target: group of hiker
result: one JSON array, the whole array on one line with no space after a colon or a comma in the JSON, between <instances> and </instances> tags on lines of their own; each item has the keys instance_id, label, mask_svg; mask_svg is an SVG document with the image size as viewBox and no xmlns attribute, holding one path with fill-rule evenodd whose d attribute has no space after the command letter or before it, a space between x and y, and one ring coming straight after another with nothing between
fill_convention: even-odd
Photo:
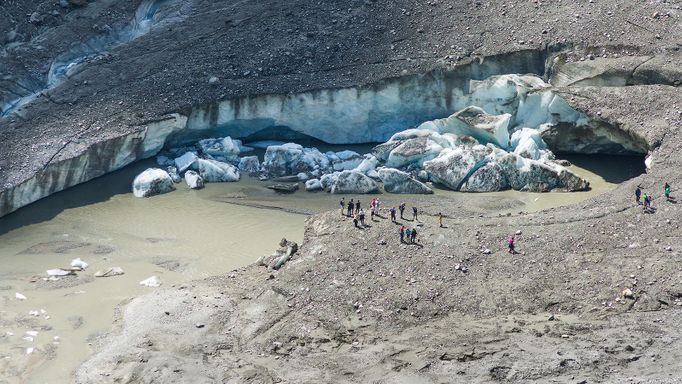
<instances>
[{"instance_id":1,"label":"group of hiker","mask_svg":"<svg viewBox=\"0 0 682 384\"><path fill-rule=\"evenodd\" d=\"M642 193L642 188L639 184L635 190L635 199L637 204L642 205L645 212L652 212L653 210L651 203L652 202L652 198L651 194L647 194L646 192ZM667 181L664 186L664 195L667 201L674 201L674 199L671 195L671 186Z\"/></svg>"},{"instance_id":2,"label":"group of hiker","mask_svg":"<svg viewBox=\"0 0 682 384\"><path fill-rule=\"evenodd\" d=\"M360 228L366 227L365 222L365 214L360 201L351 200L347 203L343 197L339 203L340 212L342 216L352 217L355 227ZM411 229L401 225L399 232L400 236L400 241L409 244L416 243L417 231L415 227ZM404 213L406 207L406 203L401 203L397 208L394 206L389 209L390 216L392 223L397 223L397 212L400 211L400 218L405 220ZM373 222L376 215L380 217L381 201L377 198L373 198L370 203L370 209L371 219ZM412 207L412 220L418 222L418 211L417 207ZM439 222L442 228L442 214L439 214Z\"/></svg>"}]
</instances>

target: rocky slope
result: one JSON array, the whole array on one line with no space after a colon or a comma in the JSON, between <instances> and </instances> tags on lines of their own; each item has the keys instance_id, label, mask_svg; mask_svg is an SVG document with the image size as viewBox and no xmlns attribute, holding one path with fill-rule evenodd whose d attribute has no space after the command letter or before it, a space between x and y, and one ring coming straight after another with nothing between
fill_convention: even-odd
<instances>
[{"instance_id":1,"label":"rocky slope","mask_svg":"<svg viewBox=\"0 0 682 384\"><path fill-rule=\"evenodd\" d=\"M145 34L93 56L55 88L40 90L47 82L52 62L74 45L134 21L140 2L99 1L61 9L53 2L4 2L1 24L7 33L0 55L0 67L8 69L0 84L3 102L38 91L36 99L0 119L0 214L5 214L40 197L158 152L176 130L207 127L246 108L249 117L257 120L261 107L299 100L322 101L341 95L385 95L385 89L414 88L410 96L429 90L423 100L393 121L397 126L447 115L453 89L468 88L468 81L502 73L534 73L545 76L569 104L601 124L589 132L561 131L554 136L556 148L595 132L605 138L628 138L648 153L649 173L626 183L614 191L575 206L501 217L443 203L425 207L419 246L398 245L395 225L383 219L360 231L333 212L310 218L299 254L276 273L254 265L224 277L159 292L134 300L98 353L77 372L77 382L284 382L491 382L625 382L675 382L680 376L679 328L680 277L679 207L661 197L664 181L679 187L682 95L677 61L680 37L680 8L676 3L595 1L566 2L438 1L256 2L220 1L162 2L159 23ZM639 184L654 196L654 213L645 213L633 203L632 190ZM504 239L519 230L519 256L504 252ZM381 115L361 111L357 116L390 116L405 101L400 99ZM451 217L441 229L433 215L441 211ZM259 120L248 127L254 132L269 125ZM374 120L365 118L356 127L369 126ZM298 121L320 118L301 114Z\"/></svg>"},{"instance_id":2,"label":"rocky slope","mask_svg":"<svg viewBox=\"0 0 682 384\"><path fill-rule=\"evenodd\" d=\"M280 102L281 97L254 96L296 94L314 101L336 96L314 92L324 89L377 92L403 82L425 96L425 104L408 108L407 116L398 114L414 97L402 101L390 108L368 111L379 119L359 121L355 129L370 129L391 116L394 130L403 129L417 122L448 115L448 88L466 87L468 79L504 73L532 73L551 75L544 62L554 63L554 53L563 52L559 60L568 75L556 77L559 84L587 84L584 68L576 70L569 64L587 57L620 60L607 73L608 83L657 83L674 84L679 81L673 59L679 37L679 5L667 3L635 3L624 5L611 1L585 2L579 7L569 3L513 2L402 2L350 1L344 3L207 1L143 1L113 2L67 2L5 3L1 24L5 33L0 66L6 69L0 88L4 112L18 98L29 96L31 101L0 119L1 215L46 195L110 171L157 151L167 137L179 127L202 128L220 121L220 101L233 106L223 113L239 115L254 97L255 103ZM303 115L295 121L343 121L344 115ZM247 114L252 123L237 130L268 128L256 112ZM444 85L446 90L436 90L436 100L423 90L434 83ZM57 83L50 81L55 65L66 73ZM599 78L599 67L590 69L589 78ZM624 62L621 57L632 55L645 57ZM80 54L73 67L63 65ZM448 80L441 84L443 69ZM367 105L366 99L352 105Z\"/></svg>"}]
</instances>

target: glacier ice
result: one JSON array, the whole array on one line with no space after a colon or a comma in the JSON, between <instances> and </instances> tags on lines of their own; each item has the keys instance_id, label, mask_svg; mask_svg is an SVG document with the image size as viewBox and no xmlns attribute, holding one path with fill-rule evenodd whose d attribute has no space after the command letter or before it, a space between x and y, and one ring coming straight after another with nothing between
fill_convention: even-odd
<instances>
[{"instance_id":1,"label":"glacier ice","mask_svg":"<svg viewBox=\"0 0 682 384\"><path fill-rule=\"evenodd\" d=\"M191 170L189 170L185 172L184 178L187 185L190 189L200 189L204 187L204 181L202 177L196 172Z\"/></svg>"},{"instance_id":2,"label":"glacier ice","mask_svg":"<svg viewBox=\"0 0 682 384\"><path fill-rule=\"evenodd\" d=\"M225 163L210 159L197 159L192 165L193 170L197 171L200 176L202 177L205 182L232 182L239 181L240 175L238 168L231 164Z\"/></svg>"},{"instance_id":3,"label":"glacier ice","mask_svg":"<svg viewBox=\"0 0 682 384\"><path fill-rule=\"evenodd\" d=\"M423 183L415 179L408 173L392 168L382 167L377 170L379 177L383 184L385 190L390 193L421 194L429 194L433 193L433 190Z\"/></svg>"},{"instance_id":4,"label":"glacier ice","mask_svg":"<svg viewBox=\"0 0 682 384\"><path fill-rule=\"evenodd\" d=\"M164 170L157 168L150 168L137 175L133 182L133 192L136 197L148 197L173 191L175 189L173 181L168 173Z\"/></svg>"},{"instance_id":5,"label":"glacier ice","mask_svg":"<svg viewBox=\"0 0 682 384\"><path fill-rule=\"evenodd\" d=\"M351 170L353 171L341 171L336 177L331 187L331 194L364 194L376 192L378 191L378 186L375 181L359 171Z\"/></svg>"}]
</instances>

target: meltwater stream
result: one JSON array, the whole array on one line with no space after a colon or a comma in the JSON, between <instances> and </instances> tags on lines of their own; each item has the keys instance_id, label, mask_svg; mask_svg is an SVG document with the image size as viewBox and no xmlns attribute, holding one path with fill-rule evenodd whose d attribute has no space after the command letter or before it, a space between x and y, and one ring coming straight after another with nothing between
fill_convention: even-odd
<instances>
[{"instance_id":1,"label":"meltwater stream","mask_svg":"<svg viewBox=\"0 0 682 384\"><path fill-rule=\"evenodd\" d=\"M73 370L92 353L97 335L110 331L117 305L151 290L190 284L194 280L225 273L253 262L259 255L272 253L281 237L302 242L305 215L288 212L314 212L336 208L339 196L301 191L288 195L281 195L265 188L263 183L247 177L236 183L212 183L202 190L189 190L181 183L174 192L146 199L133 198L129 185L135 175L155 163L149 160L133 164L121 170L50 196L0 219L0 342L0 381L11 383L70 383ZM612 189L619 183L642 172L641 158L624 158L579 156L568 158L575 164L571 170L590 180L592 189L586 192L537 194L514 191L474 194L467 194L437 189L434 195L417 197L424 200L446 198L454 204L464 204L482 212L531 211L577 202ZM43 280L48 269L68 266L71 260L79 257L91 265L77 277L53 282ZM125 275L105 278L93 278L93 272L115 266L124 269ZM162 288L149 288L138 285L140 281L154 275L162 280ZM403 199L402 195L380 194L384 206L396 203ZM15 293L26 295L26 300L16 300Z\"/></svg>"}]
</instances>

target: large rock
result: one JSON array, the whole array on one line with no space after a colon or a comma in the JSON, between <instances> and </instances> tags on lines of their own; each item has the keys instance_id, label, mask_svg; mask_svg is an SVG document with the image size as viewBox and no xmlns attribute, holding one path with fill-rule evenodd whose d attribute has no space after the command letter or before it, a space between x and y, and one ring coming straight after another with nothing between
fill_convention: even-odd
<instances>
[{"instance_id":1,"label":"large rock","mask_svg":"<svg viewBox=\"0 0 682 384\"><path fill-rule=\"evenodd\" d=\"M185 181L189 188L194 189L200 189L204 187L204 181L202 177L197 173L195 171L189 170L187 172L186 170L184 177Z\"/></svg>"},{"instance_id":2,"label":"large rock","mask_svg":"<svg viewBox=\"0 0 682 384\"><path fill-rule=\"evenodd\" d=\"M137 197L148 197L173 191L175 189L173 181L168 173L164 170L157 168L149 168L137 176L135 178L133 182L133 194Z\"/></svg>"},{"instance_id":3,"label":"large rock","mask_svg":"<svg viewBox=\"0 0 682 384\"><path fill-rule=\"evenodd\" d=\"M193 164L193 169L197 171L206 182L231 182L238 181L240 178L239 170L233 165L209 159L197 159Z\"/></svg>"},{"instance_id":4,"label":"large rock","mask_svg":"<svg viewBox=\"0 0 682 384\"><path fill-rule=\"evenodd\" d=\"M410 174L396 169L383 167L385 168L378 169L378 174L383 184L385 190L390 193L421 194L429 194L433 193L432 189L421 182L413 178Z\"/></svg>"},{"instance_id":5,"label":"large rock","mask_svg":"<svg viewBox=\"0 0 682 384\"><path fill-rule=\"evenodd\" d=\"M358 171L344 171L339 173L331 187L331 193L336 194L363 194L377 192L378 190L378 186L375 181Z\"/></svg>"}]
</instances>

